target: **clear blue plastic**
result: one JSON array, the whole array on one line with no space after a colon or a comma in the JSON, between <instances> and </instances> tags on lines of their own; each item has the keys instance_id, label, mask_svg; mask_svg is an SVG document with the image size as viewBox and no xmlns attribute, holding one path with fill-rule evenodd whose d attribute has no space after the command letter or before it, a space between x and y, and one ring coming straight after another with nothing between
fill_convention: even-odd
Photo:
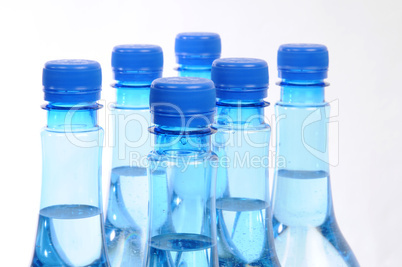
<instances>
[{"instance_id":1,"label":"clear blue plastic","mask_svg":"<svg viewBox=\"0 0 402 267\"><path fill-rule=\"evenodd\" d=\"M282 266L359 266L354 255L340 231L335 218L332 203L328 158L327 139L328 132L327 128L329 116L329 104L325 102L324 95L325 84L323 80L281 80L281 100L275 105L277 119L276 164L273 191L272 205L273 209L273 223L276 251Z\"/></svg>"},{"instance_id":2,"label":"clear blue plastic","mask_svg":"<svg viewBox=\"0 0 402 267\"><path fill-rule=\"evenodd\" d=\"M146 242L148 234L148 195L147 156L151 150L151 137L148 131L150 123L149 98L150 86L153 80L163 75L161 71L144 71L140 72L131 72L131 76L137 79L122 82L118 81L114 86L116 91L116 101L112 108L113 130L113 151L111 180L105 228L109 259L112 266L142 266L144 262L146 253Z\"/></svg>"},{"instance_id":3,"label":"clear blue plastic","mask_svg":"<svg viewBox=\"0 0 402 267\"><path fill-rule=\"evenodd\" d=\"M217 217L217 227L219 266L280 266L275 251L272 230L269 196L268 163L269 145L271 130L270 126L264 121L264 109L267 103L260 99L246 101L222 99L218 99L217 106L218 113L215 125L218 131L214 136L213 150L218 156L220 160L217 177L216 199Z\"/></svg>"},{"instance_id":4,"label":"clear blue plastic","mask_svg":"<svg viewBox=\"0 0 402 267\"><path fill-rule=\"evenodd\" d=\"M176 69L178 72L178 76L181 77L197 77L211 79L211 64L207 65L201 65L197 66L189 65L185 65L179 64L177 68Z\"/></svg>"},{"instance_id":5,"label":"clear blue plastic","mask_svg":"<svg viewBox=\"0 0 402 267\"><path fill-rule=\"evenodd\" d=\"M101 106L94 102L75 104L49 102L44 108L48 112L47 127L41 131L42 143L43 169L41 199L39 219L34 256L31 266L110 266L107 260L103 228L103 220L101 186L101 157L103 137L103 129L97 125L97 111Z\"/></svg>"},{"instance_id":6,"label":"clear blue plastic","mask_svg":"<svg viewBox=\"0 0 402 267\"><path fill-rule=\"evenodd\" d=\"M199 78L185 78L173 77L157 79L152 83L150 97L150 104L152 116L152 122L156 124L149 131L154 134L154 150L148 155L149 163L148 173L150 184L150 199L148 251L146 266L150 267L171 266L179 267L190 266L218 266L216 240L215 191L217 158L211 149L211 136L214 132L211 126L215 109L216 92L212 81L207 79ZM198 103L191 105L196 99Z\"/></svg>"},{"instance_id":7,"label":"clear blue plastic","mask_svg":"<svg viewBox=\"0 0 402 267\"><path fill-rule=\"evenodd\" d=\"M211 136L213 132L209 125L198 128L190 128L168 127L157 125L151 129L155 136L155 148L149 156L150 200L149 252L146 266L151 267L190 266L194 267L205 266L217 266L218 262L216 242L215 213L215 190L217 157L211 150Z\"/></svg>"}]
</instances>

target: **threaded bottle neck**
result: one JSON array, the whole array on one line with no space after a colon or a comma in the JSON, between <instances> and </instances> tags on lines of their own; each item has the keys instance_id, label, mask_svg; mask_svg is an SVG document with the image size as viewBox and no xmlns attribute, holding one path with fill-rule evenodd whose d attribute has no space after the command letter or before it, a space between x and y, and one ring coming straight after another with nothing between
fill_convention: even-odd
<instances>
[{"instance_id":1,"label":"threaded bottle neck","mask_svg":"<svg viewBox=\"0 0 402 267\"><path fill-rule=\"evenodd\" d=\"M65 131L76 131L87 130L98 126L98 119L97 110L103 106L95 102L88 102L75 104L57 103L50 102L41 108L47 110L47 127L51 129Z\"/></svg>"},{"instance_id":2,"label":"threaded bottle neck","mask_svg":"<svg viewBox=\"0 0 402 267\"><path fill-rule=\"evenodd\" d=\"M314 104L321 103L325 102L325 87L330 85L322 80L305 81L291 80L283 80L277 84L281 86L280 102L284 103L295 104Z\"/></svg>"}]
</instances>

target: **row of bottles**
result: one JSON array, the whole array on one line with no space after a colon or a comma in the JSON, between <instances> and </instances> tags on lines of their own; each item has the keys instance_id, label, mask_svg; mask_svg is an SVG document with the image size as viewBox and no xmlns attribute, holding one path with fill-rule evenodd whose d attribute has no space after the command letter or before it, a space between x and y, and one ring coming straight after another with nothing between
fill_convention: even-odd
<instances>
[{"instance_id":1,"label":"row of bottles","mask_svg":"<svg viewBox=\"0 0 402 267\"><path fill-rule=\"evenodd\" d=\"M250 58L221 58L221 41L219 35L214 33L184 33L177 35L175 47L178 77L162 78L163 54L161 47L154 45L117 45L112 52L112 66L115 80L116 100L112 107L114 148L107 210L104 217L102 209L101 178L101 159L103 131L97 123L101 85L101 68L97 62L86 60L59 60L47 62L43 70L43 85L48 115L47 126L42 132L43 169L41 205L34 257L31 266L168 266L221 266L225 267L250 266L360 266L338 228L333 211L329 175L327 132L329 105L324 98L328 66L328 52L326 46L309 44L283 44L278 51L278 71L280 79L281 97L275 106L276 117L281 117L277 124L276 161L272 200L269 193L268 160L271 129L264 117L269 80L267 63L263 60Z\"/></svg>"}]
</instances>

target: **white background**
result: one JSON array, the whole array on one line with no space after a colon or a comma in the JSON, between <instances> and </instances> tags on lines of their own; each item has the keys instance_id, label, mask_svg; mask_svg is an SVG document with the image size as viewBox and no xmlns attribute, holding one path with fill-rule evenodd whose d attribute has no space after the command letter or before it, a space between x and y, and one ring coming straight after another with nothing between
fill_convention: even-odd
<instances>
[{"instance_id":1,"label":"white background","mask_svg":"<svg viewBox=\"0 0 402 267\"><path fill-rule=\"evenodd\" d=\"M212 31L221 34L224 57L241 56L263 58L269 63L271 80L268 101L275 103L279 97L279 90L277 86L276 51L280 44L290 42L314 42L326 44L330 52L329 86L326 92L328 101L338 100L339 116L333 118L339 124L339 134L331 139L332 148L336 153L339 139L339 164L331 168L332 186L335 210L340 227L362 266L402 266L401 254L402 248L402 208L402 177L400 169L402 148L401 106L402 50L402 2L389 0L375 1L368 0L306 1L216 0L193 1L155 0L142 1L114 0L91 0L11 1L3 0L0 4L0 74L1 80L0 99L1 129L0 133L1 177L1 248L0 252L1 266L29 266L33 253L39 207L41 176L41 157L40 130L46 123L45 112L39 107L43 102L41 83L42 67L47 60L65 58L84 58L98 60L103 68L103 100L112 101L114 90L109 87L111 80L110 56L113 45L128 43L153 43L163 46L165 57L165 76L174 75L174 37L180 31ZM104 148L104 192L108 191L110 148ZM101 125L105 122L105 111L101 115ZM267 111L273 113L273 105Z\"/></svg>"}]
</instances>

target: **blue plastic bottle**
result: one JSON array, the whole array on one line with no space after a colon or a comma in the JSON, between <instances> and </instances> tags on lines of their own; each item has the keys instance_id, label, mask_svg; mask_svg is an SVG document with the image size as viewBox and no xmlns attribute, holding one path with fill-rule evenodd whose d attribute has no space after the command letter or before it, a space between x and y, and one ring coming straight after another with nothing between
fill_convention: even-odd
<instances>
[{"instance_id":1,"label":"blue plastic bottle","mask_svg":"<svg viewBox=\"0 0 402 267\"><path fill-rule=\"evenodd\" d=\"M217 92L217 115L215 126L218 131L214 136L213 149L220 159L217 178L216 200L217 218L217 228L219 263L220 266L280 266L275 252L272 228L269 200L268 159L271 128L264 120L264 108L269 104L263 100L267 97L268 81L268 66L264 60L249 58L225 58L214 60L212 68L212 79L215 84Z\"/></svg>"},{"instance_id":2,"label":"blue plastic bottle","mask_svg":"<svg viewBox=\"0 0 402 267\"><path fill-rule=\"evenodd\" d=\"M211 78L211 68L213 60L220 58L221 50L221 40L219 35L215 33L203 32L188 32L186 33L181 33L176 36L175 43L175 47L176 61L178 65L176 68L180 77L194 77Z\"/></svg>"},{"instance_id":3,"label":"blue plastic bottle","mask_svg":"<svg viewBox=\"0 0 402 267\"><path fill-rule=\"evenodd\" d=\"M97 125L97 110L102 107L96 101L100 99L101 83L101 68L98 62L86 60L57 60L47 62L43 70L43 84L45 99L48 103L43 107L47 112L47 126L41 131L43 166L41 199L39 219L34 256L31 266L109 266L104 244L101 185L101 158L103 135L103 129Z\"/></svg>"},{"instance_id":4,"label":"blue plastic bottle","mask_svg":"<svg viewBox=\"0 0 402 267\"><path fill-rule=\"evenodd\" d=\"M149 156L150 202L149 250L146 266L150 267L213 266L218 266L216 242L215 191L217 157L211 150L211 136L214 132L211 127L215 110L215 89L212 81L204 78L177 77L156 79L151 85L150 101L152 120L155 125L151 130L155 137L155 148Z\"/></svg>"},{"instance_id":5,"label":"blue plastic bottle","mask_svg":"<svg viewBox=\"0 0 402 267\"><path fill-rule=\"evenodd\" d=\"M276 105L277 126L276 163L272 203L273 209L273 222L275 242L278 257L282 266L359 266L354 255L340 231L335 219L332 202L329 172L327 137L327 129L329 114L329 105L324 98L324 89L327 85L323 80L327 78L328 62L328 51L324 45L308 44L287 44L280 46L278 53L278 67L281 90L281 99Z\"/></svg>"},{"instance_id":6,"label":"blue plastic bottle","mask_svg":"<svg viewBox=\"0 0 402 267\"><path fill-rule=\"evenodd\" d=\"M112 64L115 81L116 99L112 111L114 141L110 189L105 228L108 253L111 266L142 266L145 258L146 248L146 241L148 234L148 183L146 159L151 150L151 137L148 130L150 124L149 97L150 86L153 80L162 76L163 60L162 48L155 45L140 45L121 45L114 47L112 54Z\"/></svg>"}]
</instances>

